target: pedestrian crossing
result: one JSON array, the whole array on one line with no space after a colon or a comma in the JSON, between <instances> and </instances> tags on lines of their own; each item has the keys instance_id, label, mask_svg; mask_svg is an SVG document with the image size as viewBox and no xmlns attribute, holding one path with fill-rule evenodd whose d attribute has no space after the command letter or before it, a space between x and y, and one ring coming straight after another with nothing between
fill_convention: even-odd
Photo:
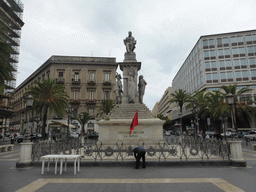
<instances>
[{"instance_id":1,"label":"pedestrian crossing","mask_svg":"<svg viewBox=\"0 0 256 192\"><path fill-rule=\"evenodd\" d=\"M16 150L4 152L1 152L0 155L0 160L1 162L8 161L18 161L20 156L20 150L18 149Z\"/></svg>"}]
</instances>

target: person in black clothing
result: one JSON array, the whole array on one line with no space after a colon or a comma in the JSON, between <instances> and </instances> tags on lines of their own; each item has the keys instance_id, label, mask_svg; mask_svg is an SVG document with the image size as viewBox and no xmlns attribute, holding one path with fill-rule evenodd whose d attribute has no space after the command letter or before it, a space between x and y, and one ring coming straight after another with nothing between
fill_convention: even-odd
<instances>
[{"instance_id":1,"label":"person in black clothing","mask_svg":"<svg viewBox=\"0 0 256 192\"><path fill-rule=\"evenodd\" d=\"M135 160L136 158L136 165L135 169L139 169L140 158L141 159L142 157L143 163L142 168L146 168L145 162L145 158L146 150L144 148L140 147L136 147L133 149Z\"/></svg>"}]
</instances>

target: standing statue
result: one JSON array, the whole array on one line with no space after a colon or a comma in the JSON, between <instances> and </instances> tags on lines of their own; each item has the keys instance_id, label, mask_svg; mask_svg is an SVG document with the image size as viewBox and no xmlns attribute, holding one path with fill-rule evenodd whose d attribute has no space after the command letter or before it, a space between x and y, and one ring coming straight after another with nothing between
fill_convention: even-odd
<instances>
[{"instance_id":1,"label":"standing statue","mask_svg":"<svg viewBox=\"0 0 256 192\"><path fill-rule=\"evenodd\" d=\"M139 103L143 104L143 97L145 92L145 88L147 84L145 80L143 79L143 75L140 75L139 78L138 91L139 89Z\"/></svg>"},{"instance_id":2,"label":"standing statue","mask_svg":"<svg viewBox=\"0 0 256 192\"><path fill-rule=\"evenodd\" d=\"M126 47L127 53L133 52L135 48L136 41L134 37L132 36L132 32L130 31L128 32L128 36L125 40L124 38L124 43Z\"/></svg>"},{"instance_id":3,"label":"standing statue","mask_svg":"<svg viewBox=\"0 0 256 192\"><path fill-rule=\"evenodd\" d=\"M122 95L123 90L122 92L122 88L121 75L117 73L116 72L116 76L115 76L117 80L115 86L115 90L114 90L116 97L116 104L121 104L122 98L121 93Z\"/></svg>"},{"instance_id":4,"label":"standing statue","mask_svg":"<svg viewBox=\"0 0 256 192\"><path fill-rule=\"evenodd\" d=\"M135 103L136 87L135 74L136 76L136 70L133 66L132 68L132 72L131 70L128 74L128 102L131 103Z\"/></svg>"}]
</instances>

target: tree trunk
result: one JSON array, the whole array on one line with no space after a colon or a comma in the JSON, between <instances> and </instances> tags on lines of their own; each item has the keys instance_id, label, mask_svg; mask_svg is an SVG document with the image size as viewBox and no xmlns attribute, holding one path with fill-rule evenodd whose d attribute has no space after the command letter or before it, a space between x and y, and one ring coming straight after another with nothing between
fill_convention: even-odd
<instances>
[{"instance_id":1,"label":"tree trunk","mask_svg":"<svg viewBox=\"0 0 256 192\"><path fill-rule=\"evenodd\" d=\"M43 116L43 120L42 131L42 139L45 140L46 138L46 130L45 132L46 127L47 115L47 109Z\"/></svg>"}]
</instances>

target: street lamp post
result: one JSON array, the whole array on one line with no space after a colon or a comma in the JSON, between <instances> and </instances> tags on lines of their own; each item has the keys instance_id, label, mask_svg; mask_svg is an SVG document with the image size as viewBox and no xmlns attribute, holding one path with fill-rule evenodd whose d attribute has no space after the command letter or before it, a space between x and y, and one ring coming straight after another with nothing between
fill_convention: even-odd
<instances>
[{"instance_id":1,"label":"street lamp post","mask_svg":"<svg viewBox=\"0 0 256 192\"><path fill-rule=\"evenodd\" d=\"M235 127L236 132L237 132L234 122L234 112L233 108L234 104L234 95L230 93L229 92L226 96L228 105L230 105L231 109L231 114L232 128L233 130Z\"/></svg>"},{"instance_id":2,"label":"street lamp post","mask_svg":"<svg viewBox=\"0 0 256 192\"><path fill-rule=\"evenodd\" d=\"M71 115L73 114L74 108L73 109L71 104L70 103L68 107L66 107L66 112L68 116L68 123L67 136L67 141L69 137L69 133L70 119Z\"/></svg>"},{"instance_id":3,"label":"street lamp post","mask_svg":"<svg viewBox=\"0 0 256 192\"><path fill-rule=\"evenodd\" d=\"M30 113L30 110L32 107L34 98L30 95L29 94L26 98L26 106ZM30 116L30 114L28 116L27 128L29 128ZM31 134L32 132L32 126L31 128Z\"/></svg>"}]
</instances>

